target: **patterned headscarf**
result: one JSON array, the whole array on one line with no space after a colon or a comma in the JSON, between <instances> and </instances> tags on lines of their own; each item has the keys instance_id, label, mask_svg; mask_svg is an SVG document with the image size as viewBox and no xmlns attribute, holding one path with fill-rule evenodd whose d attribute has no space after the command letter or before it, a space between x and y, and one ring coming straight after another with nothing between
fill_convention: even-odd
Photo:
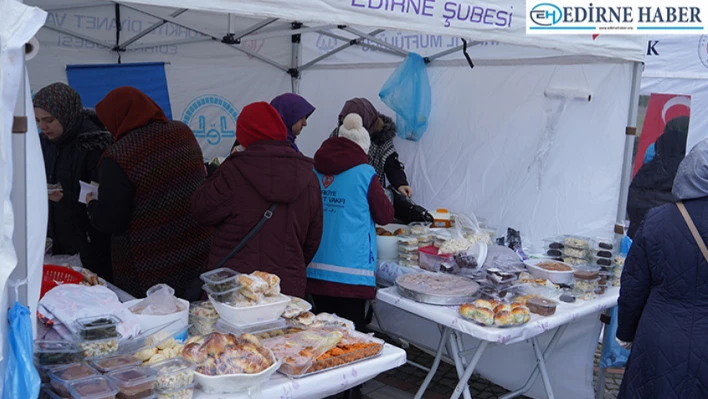
<instances>
[{"instance_id":1,"label":"patterned headscarf","mask_svg":"<svg viewBox=\"0 0 708 399\"><path fill-rule=\"evenodd\" d=\"M57 82L43 88L37 93L33 99L33 104L35 108L41 108L49 113L60 122L63 128L64 132L56 141L63 141L71 137L70 133L78 127L82 118L83 105L79 94L69 86L63 83Z\"/></svg>"}]
</instances>

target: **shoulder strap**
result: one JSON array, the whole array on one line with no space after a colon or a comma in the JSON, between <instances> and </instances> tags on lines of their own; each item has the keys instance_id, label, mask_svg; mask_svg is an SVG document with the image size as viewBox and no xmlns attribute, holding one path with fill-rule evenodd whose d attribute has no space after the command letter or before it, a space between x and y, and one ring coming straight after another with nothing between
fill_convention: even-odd
<instances>
[{"instance_id":1,"label":"shoulder strap","mask_svg":"<svg viewBox=\"0 0 708 399\"><path fill-rule=\"evenodd\" d=\"M279 204L275 203L266 211L261 219L237 245L221 260L218 263L215 267L215 269L221 268L225 263L246 246L251 239L259 232L264 225L272 216Z\"/></svg>"},{"instance_id":2,"label":"shoulder strap","mask_svg":"<svg viewBox=\"0 0 708 399\"><path fill-rule=\"evenodd\" d=\"M685 206L682 202L677 202L677 206L684 219L688 226L694 239L698 245L705 259L708 263L708 249L704 241L700 235L692 219Z\"/></svg>"}]
</instances>

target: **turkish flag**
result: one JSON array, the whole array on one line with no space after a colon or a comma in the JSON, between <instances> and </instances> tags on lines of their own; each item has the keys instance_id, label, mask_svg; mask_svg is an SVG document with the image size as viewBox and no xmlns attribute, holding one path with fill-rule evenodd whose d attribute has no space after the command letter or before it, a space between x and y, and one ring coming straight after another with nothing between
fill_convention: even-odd
<instances>
[{"instance_id":1,"label":"turkish flag","mask_svg":"<svg viewBox=\"0 0 708 399\"><path fill-rule=\"evenodd\" d=\"M651 93L649 100L645 118L641 133L638 149L635 160L633 172L634 177L644 162L644 158L647 148L652 144L662 135L667 122L674 118L682 116L690 116L690 111L691 97L686 95L664 94L659 94Z\"/></svg>"}]
</instances>

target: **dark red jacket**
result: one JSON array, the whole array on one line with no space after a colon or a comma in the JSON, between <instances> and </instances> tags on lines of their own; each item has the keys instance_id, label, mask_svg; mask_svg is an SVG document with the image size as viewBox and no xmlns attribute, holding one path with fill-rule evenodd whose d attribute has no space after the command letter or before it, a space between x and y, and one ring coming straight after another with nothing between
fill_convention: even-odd
<instances>
[{"instance_id":1,"label":"dark red jacket","mask_svg":"<svg viewBox=\"0 0 708 399\"><path fill-rule=\"evenodd\" d=\"M334 137L326 140L315 155L315 169L319 172L326 175L337 175L359 165L368 164L368 156L359 146L349 139L338 137ZM308 292L315 295L338 297L371 299L375 298L375 287L344 284L313 279L308 279ZM391 223L394 217L394 209L376 175L372 177L367 196L372 218L376 224L384 225Z\"/></svg>"},{"instance_id":2,"label":"dark red jacket","mask_svg":"<svg viewBox=\"0 0 708 399\"><path fill-rule=\"evenodd\" d=\"M210 270L236 246L240 241L258 222L273 203L279 204L272 217L246 246L227 262L226 266L242 273L249 273L258 270L278 275L281 279L281 288L283 293L304 298L306 291L306 268L318 250L321 238L323 214L320 189L311 159L295 152L287 141L261 141L250 145L246 151L231 155L192 197L192 214L202 224L215 227L208 264Z\"/></svg>"}]
</instances>

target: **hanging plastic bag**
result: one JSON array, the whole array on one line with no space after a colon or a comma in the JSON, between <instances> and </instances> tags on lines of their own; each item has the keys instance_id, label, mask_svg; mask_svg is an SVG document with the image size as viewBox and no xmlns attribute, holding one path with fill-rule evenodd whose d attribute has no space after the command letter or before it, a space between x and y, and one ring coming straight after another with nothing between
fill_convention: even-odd
<instances>
[{"instance_id":1,"label":"hanging plastic bag","mask_svg":"<svg viewBox=\"0 0 708 399\"><path fill-rule=\"evenodd\" d=\"M419 141L427 129L431 108L431 88L424 59L418 54L410 52L406 58L398 67L384 84L380 92L379 96L384 103L397 113L397 135L401 138L413 141Z\"/></svg>"},{"instance_id":2,"label":"hanging plastic bag","mask_svg":"<svg viewBox=\"0 0 708 399\"><path fill-rule=\"evenodd\" d=\"M8 312L9 327L8 332L8 353L3 386L2 399L29 398L38 398L41 381L38 373L33 364L33 351L32 328L29 309L17 302Z\"/></svg>"},{"instance_id":3,"label":"hanging plastic bag","mask_svg":"<svg viewBox=\"0 0 708 399\"><path fill-rule=\"evenodd\" d=\"M622 348L615 338L616 336L618 325L618 307L614 306L610 311L610 316L611 318L607 334L604 338L605 342L600 363L600 368L620 368L625 366L630 354L630 350Z\"/></svg>"},{"instance_id":4,"label":"hanging plastic bag","mask_svg":"<svg viewBox=\"0 0 708 399\"><path fill-rule=\"evenodd\" d=\"M180 312L184 310L184 305L175 297L173 288L165 284L158 284L147 290L147 298L134 305L130 309L130 311L135 314L150 315L168 315Z\"/></svg>"}]
</instances>

